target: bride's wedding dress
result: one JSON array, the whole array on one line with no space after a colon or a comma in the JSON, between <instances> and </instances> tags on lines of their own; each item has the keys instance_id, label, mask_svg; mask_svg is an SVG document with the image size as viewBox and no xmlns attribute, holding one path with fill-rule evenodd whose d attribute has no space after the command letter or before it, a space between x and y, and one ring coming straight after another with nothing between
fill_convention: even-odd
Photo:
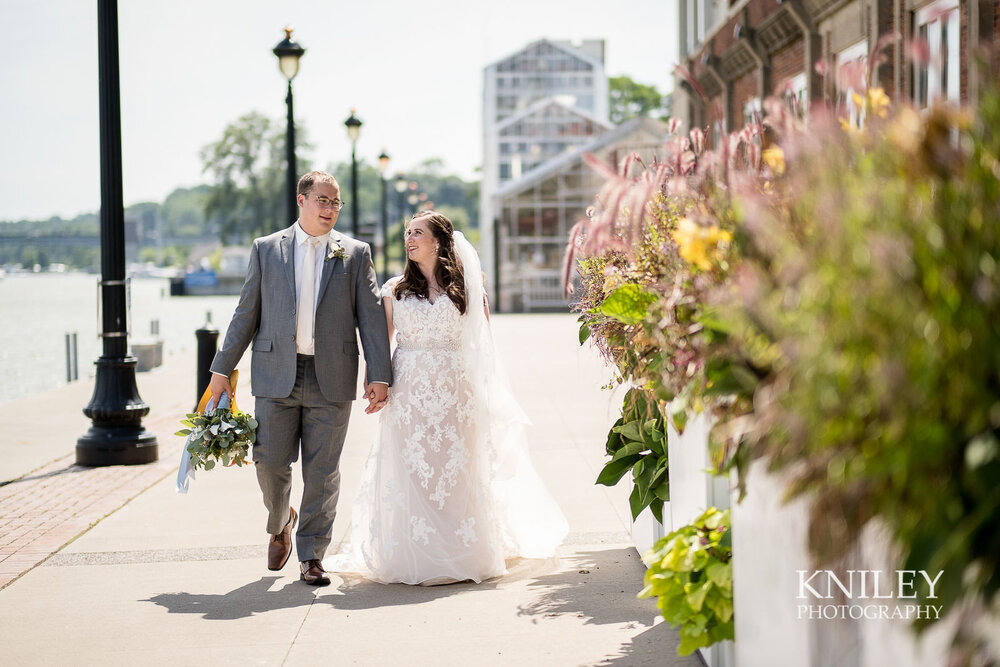
<instances>
[{"instance_id":1,"label":"bride's wedding dress","mask_svg":"<svg viewBox=\"0 0 1000 667\"><path fill-rule=\"evenodd\" d=\"M523 428L525 417L506 389L481 308L482 294L477 257L461 257L467 271L472 268L476 273L468 292L468 313L464 316L446 295L431 301L410 296L393 301L393 321L397 334L389 402L382 411L375 441L366 463L352 512L352 528L347 558L334 558L330 570L359 571L370 579L385 583L432 584L471 580L477 582L504 574L506 557L549 557L567 532L566 520L536 473L528 457ZM383 287L383 296L391 296L394 280Z\"/></svg>"}]
</instances>

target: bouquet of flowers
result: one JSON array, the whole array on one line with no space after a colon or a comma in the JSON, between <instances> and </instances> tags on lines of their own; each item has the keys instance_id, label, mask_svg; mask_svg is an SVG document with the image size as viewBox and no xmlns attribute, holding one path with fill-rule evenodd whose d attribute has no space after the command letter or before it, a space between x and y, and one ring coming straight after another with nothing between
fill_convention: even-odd
<instances>
[{"instance_id":1,"label":"bouquet of flowers","mask_svg":"<svg viewBox=\"0 0 1000 667\"><path fill-rule=\"evenodd\" d=\"M180 422L185 427L174 434L186 438L178 475L177 490L186 494L189 479L194 478L194 471L199 468L211 471L219 462L224 466L242 466L248 462L249 448L255 442L258 423L252 415L239 410L234 399L230 405L230 397L224 393L218 406L214 406L210 392L207 388L196 410ZM231 385L235 388L238 372L234 371L230 379Z\"/></svg>"},{"instance_id":2,"label":"bouquet of flowers","mask_svg":"<svg viewBox=\"0 0 1000 667\"><path fill-rule=\"evenodd\" d=\"M236 465L241 466L247 463L249 448L256 440L257 421L250 415L235 408L231 409L227 408L228 397L224 395L219 407L202 413L191 413L180 423L187 427L174 434L180 436L187 436L186 448L190 456L191 463L195 469L200 468L211 470L219 461L224 466Z\"/></svg>"}]
</instances>

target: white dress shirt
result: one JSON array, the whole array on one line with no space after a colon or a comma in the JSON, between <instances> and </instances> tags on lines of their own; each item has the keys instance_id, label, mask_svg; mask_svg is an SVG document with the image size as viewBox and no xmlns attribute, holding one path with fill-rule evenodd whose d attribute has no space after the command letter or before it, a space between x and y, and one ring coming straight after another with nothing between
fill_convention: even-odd
<instances>
[{"instance_id":1,"label":"white dress shirt","mask_svg":"<svg viewBox=\"0 0 1000 667\"><path fill-rule=\"evenodd\" d=\"M296 283L296 307L298 312L302 289L301 280L303 263L305 259L308 239L313 238L301 228L300 223L296 223L295 228L294 259L294 272ZM313 311L313 319L315 323L315 314L319 293L319 288L329 244L329 233L316 237L320 241L316 247L315 262L316 260ZM314 354L314 341L297 341L297 349L299 353Z\"/></svg>"}]
</instances>

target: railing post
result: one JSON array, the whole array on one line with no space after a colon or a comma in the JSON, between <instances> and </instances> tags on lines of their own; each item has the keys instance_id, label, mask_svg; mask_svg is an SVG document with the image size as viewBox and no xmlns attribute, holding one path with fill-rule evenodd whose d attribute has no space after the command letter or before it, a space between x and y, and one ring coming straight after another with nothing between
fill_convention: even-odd
<instances>
[{"instance_id":1,"label":"railing post","mask_svg":"<svg viewBox=\"0 0 1000 667\"><path fill-rule=\"evenodd\" d=\"M66 358L66 374L67 384L73 380L72 365L71 333L66 333L65 336Z\"/></svg>"},{"instance_id":2,"label":"railing post","mask_svg":"<svg viewBox=\"0 0 1000 667\"><path fill-rule=\"evenodd\" d=\"M211 379L211 365L217 350L217 340L220 332L211 324L211 311L206 314L206 323L199 329L195 333L197 340L197 361L195 410L200 400Z\"/></svg>"}]
</instances>

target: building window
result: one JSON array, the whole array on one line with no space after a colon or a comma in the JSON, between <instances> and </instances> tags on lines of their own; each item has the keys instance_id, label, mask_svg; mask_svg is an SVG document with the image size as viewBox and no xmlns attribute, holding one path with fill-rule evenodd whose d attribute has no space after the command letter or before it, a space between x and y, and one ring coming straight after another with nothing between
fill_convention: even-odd
<instances>
[{"instance_id":1,"label":"building window","mask_svg":"<svg viewBox=\"0 0 1000 667\"><path fill-rule=\"evenodd\" d=\"M807 88L807 77L804 72L796 75L788 80L785 87L784 99L788 109L795 117L804 119L807 115L809 106L807 97L808 93Z\"/></svg>"},{"instance_id":2,"label":"building window","mask_svg":"<svg viewBox=\"0 0 1000 667\"><path fill-rule=\"evenodd\" d=\"M747 100L743 106L743 119L744 125L755 125L761 121L762 117L762 109L761 100L756 97Z\"/></svg>"},{"instance_id":3,"label":"building window","mask_svg":"<svg viewBox=\"0 0 1000 667\"><path fill-rule=\"evenodd\" d=\"M959 46L960 32L958 0L941 0L919 10L915 16L915 36L926 43L928 47L929 59L927 63L917 65L915 71L915 84L916 102L920 108L926 108L939 99L955 103L959 102L960 94L959 65Z\"/></svg>"},{"instance_id":4,"label":"building window","mask_svg":"<svg viewBox=\"0 0 1000 667\"><path fill-rule=\"evenodd\" d=\"M851 127L858 128L863 127L864 121L864 109L856 103L854 97L855 93L863 95L867 83L866 79L868 51L868 41L864 40L846 48L836 55L836 82L838 93L840 115Z\"/></svg>"}]
</instances>

